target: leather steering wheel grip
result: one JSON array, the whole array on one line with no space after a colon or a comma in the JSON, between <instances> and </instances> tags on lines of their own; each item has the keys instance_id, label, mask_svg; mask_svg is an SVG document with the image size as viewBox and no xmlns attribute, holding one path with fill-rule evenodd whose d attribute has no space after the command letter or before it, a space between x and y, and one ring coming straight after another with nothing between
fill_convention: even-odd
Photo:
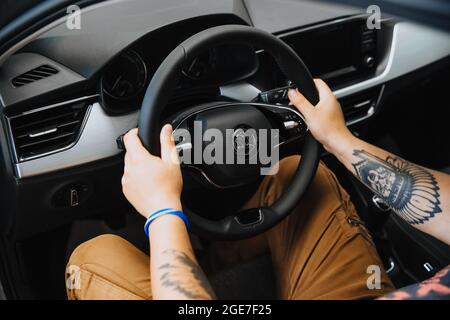
<instances>
[{"instance_id":1,"label":"leather steering wheel grip","mask_svg":"<svg viewBox=\"0 0 450 320\"><path fill-rule=\"evenodd\" d=\"M159 132L161 127L160 116L170 97L177 85L184 65L203 52L210 48L226 44L241 44L250 45L263 50L271 54L286 77L301 89L303 95L314 105L318 103L319 97L311 74L301 59L291 47L270 33L251 27L239 25L225 25L208 29L194 35L179 45L169 54L156 71L148 87L143 100L139 120L139 135L143 144L154 155L160 155ZM262 219L260 223L243 227L233 216L219 221L212 221L187 210L194 231L202 235L222 239L236 239L250 237L265 231L278 223L292 211L305 192L314 177L318 165L320 153L320 146L309 132L306 137L301 161L291 183L286 189L283 195L269 208L261 208Z\"/></svg>"}]
</instances>

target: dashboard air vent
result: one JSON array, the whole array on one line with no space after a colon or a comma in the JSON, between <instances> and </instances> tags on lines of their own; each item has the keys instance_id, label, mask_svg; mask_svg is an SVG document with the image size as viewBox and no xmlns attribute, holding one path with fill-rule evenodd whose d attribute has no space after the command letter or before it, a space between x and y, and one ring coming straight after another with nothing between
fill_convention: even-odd
<instances>
[{"instance_id":1,"label":"dashboard air vent","mask_svg":"<svg viewBox=\"0 0 450 320\"><path fill-rule=\"evenodd\" d=\"M27 160L68 147L76 141L80 133L88 107L86 102L70 104L25 113L9 119L18 161L23 161Z\"/></svg>"},{"instance_id":2,"label":"dashboard air vent","mask_svg":"<svg viewBox=\"0 0 450 320\"><path fill-rule=\"evenodd\" d=\"M376 89L371 89L340 99L341 106L345 117L347 121L350 121L366 117L370 109L375 107L377 103L378 99L380 95L380 88L374 88Z\"/></svg>"},{"instance_id":3,"label":"dashboard air vent","mask_svg":"<svg viewBox=\"0 0 450 320\"><path fill-rule=\"evenodd\" d=\"M38 67L27 72L16 77L11 80L12 85L17 88L41 79L46 78L58 73L59 71L53 67L49 65L42 65Z\"/></svg>"}]
</instances>

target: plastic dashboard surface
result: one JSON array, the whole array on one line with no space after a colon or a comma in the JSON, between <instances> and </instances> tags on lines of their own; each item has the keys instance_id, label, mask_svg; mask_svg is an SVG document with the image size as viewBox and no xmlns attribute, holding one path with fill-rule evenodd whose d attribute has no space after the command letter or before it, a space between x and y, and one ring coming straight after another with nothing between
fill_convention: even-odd
<instances>
[{"instance_id":1,"label":"plastic dashboard surface","mask_svg":"<svg viewBox=\"0 0 450 320\"><path fill-rule=\"evenodd\" d=\"M143 37L155 31L179 22L197 18L210 18L220 24L234 23L251 25L276 34L280 34L287 31L338 19L363 12L361 9L347 6L303 0L170 0L170 6L167 0L116 0L103 2L83 9L81 30L67 30L65 19L61 19L30 36L0 57L0 67L11 68L12 59L7 58L15 52L32 52L70 70L71 76L66 78L51 90L51 84L43 80L37 85L11 91L0 83L0 96L3 96L3 106L7 108L15 104L24 102L30 97L35 97L40 94L50 95L53 91L67 87L82 86L84 82L94 77L116 56ZM429 42L434 44L437 32L429 31L421 27L417 27L418 37L431 35ZM442 49L446 49L445 44L440 43L436 48L437 53L430 49L431 59L441 54ZM411 48L419 42L409 29L405 29L410 40ZM413 64L424 57L414 58L400 63ZM348 91L338 91L339 97ZM162 42L155 42L153 46L159 46ZM401 40L401 46L406 42L406 38ZM413 47L409 54L416 52ZM401 71L407 68L400 66ZM407 66L413 70L415 66Z\"/></svg>"},{"instance_id":2,"label":"plastic dashboard surface","mask_svg":"<svg viewBox=\"0 0 450 320\"><path fill-rule=\"evenodd\" d=\"M115 0L102 2L83 9L82 14L82 28L78 30L68 30L65 18L58 20L27 38L0 58L0 66L8 63L8 56L17 51L32 52L46 57L66 67L79 75L79 79L64 84L68 86L79 84L82 80L92 78L110 61L123 50L151 32L188 19L211 17L218 24L242 24L251 25L273 33L278 33L294 28L300 28L304 26L357 13L362 13L361 10L339 5L327 5L328 9L324 9L323 4L314 3L310 1L286 0L268 0L262 1L232 0ZM14 97L5 99L6 106L23 101L20 94ZM33 94L39 94L37 87ZM40 93L48 93L47 88ZM266 17L269 12L273 13L270 17ZM161 45L156 41L155 46ZM277 19L281 15L284 19Z\"/></svg>"},{"instance_id":3,"label":"plastic dashboard surface","mask_svg":"<svg viewBox=\"0 0 450 320\"><path fill-rule=\"evenodd\" d=\"M82 32L70 33L65 27L64 21L56 22L45 30L34 35L15 49L25 46L24 51L28 50L53 60L71 71L72 78L65 84L69 86L93 77L114 57L146 34L175 22L199 16L217 15L215 17L226 17L230 23L253 24L274 33L279 33L301 25L294 26L294 15L285 12L291 12L297 8L303 8L303 15L307 15L306 11L312 12L304 23L312 23L354 13L354 9L344 8L322 12L319 5L313 8L311 2L281 0L277 1L276 15L287 15L287 19L277 19L273 21L264 15L269 5L267 0L261 1L261 7L256 7L259 1L191 0L172 0L169 7L166 0L135 0L131 1L117 0L88 7L83 14L84 19ZM116 138L136 125L139 112L113 117L105 113L99 103L94 103L78 142L70 149L36 159L15 164L16 176L20 178L30 177L63 169L110 157L120 153L115 143ZM446 57L450 54L450 36L445 33L407 22L397 22L393 29L391 46L382 69L372 78L337 90L335 94L340 98L381 85L389 81ZM246 83L242 83L219 88L223 95L230 94L230 98L248 100L257 95L258 89ZM4 62L3 69L13 60L5 55L0 58ZM39 95L39 89L35 88L34 94ZM49 91L44 85L42 92ZM121 30L118 37L117 30Z\"/></svg>"},{"instance_id":4,"label":"plastic dashboard surface","mask_svg":"<svg viewBox=\"0 0 450 320\"><path fill-rule=\"evenodd\" d=\"M338 97L342 97L380 85L388 81L413 71L419 68L446 57L450 54L450 35L409 23L401 22L394 27L391 49L388 58L388 62L383 72L371 79L341 89L335 92ZM96 105L87 122L86 128L92 127L95 132L85 129L81 136L82 143L76 145L70 150L38 159L17 164L17 172L20 177L27 177L64 168L115 155L120 152L115 145L115 139L126 131L136 126L137 120L137 112L123 117L123 119L110 117L106 115L99 105ZM244 100L256 95L258 90L242 83L239 87L235 86L233 91L239 91L244 95L236 98ZM433 51L429 51L428 47L434 47ZM250 92L250 96L245 96L245 92ZM97 149L99 145L103 145L101 149ZM224 93L227 88L221 88Z\"/></svg>"},{"instance_id":5,"label":"plastic dashboard surface","mask_svg":"<svg viewBox=\"0 0 450 320\"><path fill-rule=\"evenodd\" d=\"M342 5L337 5L330 2L287 0L244 0L250 18L254 26L274 34L278 34L287 30L300 28L306 26L315 24L322 21L328 21L351 15L364 13L363 9ZM281 19L276 17L284 17Z\"/></svg>"}]
</instances>

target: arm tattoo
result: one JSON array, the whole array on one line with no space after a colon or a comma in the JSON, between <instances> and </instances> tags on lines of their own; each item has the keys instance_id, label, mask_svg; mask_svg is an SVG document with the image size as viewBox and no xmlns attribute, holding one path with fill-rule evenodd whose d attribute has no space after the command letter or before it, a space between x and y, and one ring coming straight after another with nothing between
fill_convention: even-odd
<instances>
[{"instance_id":1,"label":"arm tattoo","mask_svg":"<svg viewBox=\"0 0 450 320\"><path fill-rule=\"evenodd\" d=\"M422 282L418 284L414 284L393 292L386 295L378 299L381 300L450 300L450 266L448 266L440 271L432 278Z\"/></svg>"},{"instance_id":2,"label":"arm tattoo","mask_svg":"<svg viewBox=\"0 0 450 320\"><path fill-rule=\"evenodd\" d=\"M215 298L214 293L205 275L199 265L194 260L184 253L176 250L165 250L162 254L170 256L170 262L163 264L159 268L162 272L160 279L162 285L167 288L171 288L179 292L189 299L208 299Z\"/></svg>"},{"instance_id":3,"label":"arm tattoo","mask_svg":"<svg viewBox=\"0 0 450 320\"><path fill-rule=\"evenodd\" d=\"M441 212L439 188L435 177L426 169L394 156L389 156L384 160L369 153L363 150L354 150L352 154L361 161L352 164L358 178L367 186L385 201L388 206L407 222L411 224L421 224L431 219L437 214Z\"/></svg>"}]
</instances>

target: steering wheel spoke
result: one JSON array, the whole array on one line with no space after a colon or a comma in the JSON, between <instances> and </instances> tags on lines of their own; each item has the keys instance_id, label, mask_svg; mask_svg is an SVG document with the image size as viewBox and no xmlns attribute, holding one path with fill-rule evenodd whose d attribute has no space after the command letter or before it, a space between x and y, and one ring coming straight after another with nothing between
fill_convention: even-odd
<instances>
[{"instance_id":1,"label":"steering wheel spoke","mask_svg":"<svg viewBox=\"0 0 450 320\"><path fill-rule=\"evenodd\" d=\"M302 114L297 110L290 106L279 104L275 104L255 103L252 105L256 105L266 111L265 113L274 128L278 130L279 148L283 147L295 141L305 138L308 131L307 126Z\"/></svg>"}]
</instances>

